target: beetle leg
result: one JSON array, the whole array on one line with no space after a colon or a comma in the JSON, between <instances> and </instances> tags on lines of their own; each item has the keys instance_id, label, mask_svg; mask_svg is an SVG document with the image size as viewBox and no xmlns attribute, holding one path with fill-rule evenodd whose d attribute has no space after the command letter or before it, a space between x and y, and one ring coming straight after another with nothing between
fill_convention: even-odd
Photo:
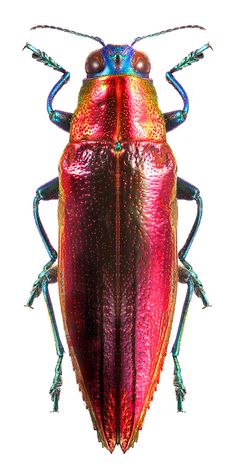
<instances>
[{"instance_id":1,"label":"beetle leg","mask_svg":"<svg viewBox=\"0 0 236 468\"><path fill-rule=\"evenodd\" d=\"M42 240L50 258L50 260L44 265L43 269L34 283L28 300L26 306L32 307L35 298L41 293L44 280L47 276L49 270L57 258L57 254L56 250L52 246L50 241L42 224L39 214L39 204L41 200L47 200L58 199L59 191L59 183L58 178L56 178L38 188L33 203L33 212L36 225Z\"/></svg>"},{"instance_id":2,"label":"beetle leg","mask_svg":"<svg viewBox=\"0 0 236 468\"><path fill-rule=\"evenodd\" d=\"M71 119L73 114L71 113L58 110L53 110L52 106L52 102L56 94L69 79L70 78L70 74L69 72L65 72L61 79L60 79L52 89L49 94L47 101L47 109L49 116L50 120L60 128L68 132L70 131L70 127Z\"/></svg>"},{"instance_id":3,"label":"beetle leg","mask_svg":"<svg viewBox=\"0 0 236 468\"><path fill-rule=\"evenodd\" d=\"M58 357L56 366L55 371L53 382L51 386L50 391L51 398L53 402L53 411L58 411L58 403L60 395L60 392L62 384L62 371L61 369L64 350L59 334L54 312L49 292L48 288L48 284L52 283L57 281L57 268L53 267L47 271L43 278L42 285L42 290L47 307L52 327L56 348L56 352Z\"/></svg>"},{"instance_id":4,"label":"beetle leg","mask_svg":"<svg viewBox=\"0 0 236 468\"><path fill-rule=\"evenodd\" d=\"M46 303L53 331L57 354L58 358L53 381L50 392L53 403L53 411L58 411L58 404L62 382L61 374L62 374L61 368L64 351L59 334L54 312L48 288L48 284L52 283L57 281L57 268L52 266L57 257L57 252L52 246L40 219L38 206L41 200L47 200L58 199L59 193L59 182L58 177L37 188L35 199L34 200L33 207L34 218L39 232L46 249L49 255L50 259L43 268L42 272L39 275L33 286L29 299L26 305L31 307L35 298L42 292Z\"/></svg>"},{"instance_id":5,"label":"beetle leg","mask_svg":"<svg viewBox=\"0 0 236 468\"><path fill-rule=\"evenodd\" d=\"M62 77L56 84L52 89L49 94L47 101L47 110L51 121L62 129L68 132L70 131L70 125L71 119L73 114L71 113L58 110L53 110L52 105L53 100L56 95L61 88L69 81L70 77L70 73L66 71L63 67L58 64L50 57L44 52L36 48L32 44L26 43L25 47L33 52L32 57L43 64L52 68L57 71L63 73Z\"/></svg>"},{"instance_id":6,"label":"beetle leg","mask_svg":"<svg viewBox=\"0 0 236 468\"><path fill-rule=\"evenodd\" d=\"M181 372L181 368L178 359L179 354L182 335L187 314L190 302L191 301L194 289L194 282L195 280L192 276L191 272L181 267L179 269L179 281L186 283L188 287L182 311L181 317L176 337L174 344L172 348L172 354L174 362L174 383L177 401L177 408L179 412L183 411L182 403L184 399L186 393L186 389L183 383Z\"/></svg>"},{"instance_id":7,"label":"beetle leg","mask_svg":"<svg viewBox=\"0 0 236 468\"><path fill-rule=\"evenodd\" d=\"M184 105L183 110L178 110L165 113L163 115L165 122L166 128L166 132L168 132L172 130L181 124L186 120L189 109L189 102L187 94L183 87L180 84L171 73L172 72L166 72L166 77L169 83L173 85L180 95L182 97Z\"/></svg>"},{"instance_id":8,"label":"beetle leg","mask_svg":"<svg viewBox=\"0 0 236 468\"><path fill-rule=\"evenodd\" d=\"M199 227L201 221L202 215L202 210L203 206L202 199L200 195L199 189L188 182L178 177L177 182L177 198L186 200L190 201L195 200L197 204L197 214L193 225L190 232L184 245L179 252L178 257L181 262L187 270L191 272L191 275L194 280L194 290L197 296L201 298L204 307L210 306L209 305L203 286L197 275L194 271L192 267L186 260L187 255L192 245L194 239Z\"/></svg>"},{"instance_id":9,"label":"beetle leg","mask_svg":"<svg viewBox=\"0 0 236 468\"><path fill-rule=\"evenodd\" d=\"M167 132L172 130L181 124L186 120L189 109L189 101L187 93L173 75L173 69L166 73L166 78L169 83L173 86L180 95L183 101L183 109L165 113L163 115L165 122L166 126L166 130Z\"/></svg>"},{"instance_id":10,"label":"beetle leg","mask_svg":"<svg viewBox=\"0 0 236 468\"><path fill-rule=\"evenodd\" d=\"M212 48L208 42L200 48L192 52L174 67L166 73L166 78L169 83L173 86L180 95L183 101L184 107L183 105L183 110L178 110L162 114L165 120L166 126L166 130L167 132L172 130L181 124L185 121L189 110L189 102L187 94L184 89L180 84L175 78L172 74L198 61L204 57L203 53L207 48Z\"/></svg>"}]
</instances>

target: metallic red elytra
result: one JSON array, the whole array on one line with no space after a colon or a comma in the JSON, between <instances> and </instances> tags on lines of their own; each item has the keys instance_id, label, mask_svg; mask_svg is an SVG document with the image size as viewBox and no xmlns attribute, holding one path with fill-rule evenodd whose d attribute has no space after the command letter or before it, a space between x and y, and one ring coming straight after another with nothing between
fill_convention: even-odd
<instances>
[{"instance_id":1,"label":"metallic red elytra","mask_svg":"<svg viewBox=\"0 0 236 468\"><path fill-rule=\"evenodd\" d=\"M60 232L59 255L59 286L63 318L71 356L79 385L93 416L94 423L104 444L112 451L118 442L125 451L136 437L158 381L166 350L173 316L177 283L176 210L176 164L171 151L165 140L165 125L157 104L155 90L149 81L142 82L139 77L113 76L86 81L80 94L79 104L71 123L70 141L61 159L60 168L59 227ZM132 119L134 111L142 120ZM96 113L101 108L99 123Z\"/></svg>"},{"instance_id":2,"label":"metallic red elytra","mask_svg":"<svg viewBox=\"0 0 236 468\"><path fill-rule=\"evenodd\" d=\"M159 379L167 349L174 311L178 278L189 286L176 339L172 352L175 366L175 388L180 412L185 392L178 360L179 346L186 314L193 291L202 298L204 306L208 305L203 288L197 276L185 259L199 224L202 207L198 189L179 178L177 183L175 158L166 140L166 132L184 121L188 111L188 99L186 93L173 76L174 72L201 58L208 44L191 54L167 74L168 79L184 99L184 109L164 114L159 109L155 88L149 78L150 62L146 55L128 46L105 46L91 54L86 61L87 76L80 91L77 109L73 114L52 110L52 100L58 91L69 78L69 74L44 53L27 43L35 58L63 73L62 79L55 85L48 98L48 110L51 120L65 130L70 131L70 139L60 160L59 177L38 188L34 202L34 214L36 223L50 258L34 284L28 303L31 307L35 297L42 291L51 317L58 356L58 360L53 383L50 392L57 411L61 384L61 365L63 349L58 333L47 285L54 280L52 265L57 256L45 232L38 214L38 201L59 198L59 235L58 278L61 306L67 342L77 380L101 443L112 452L118 443L124 452L135 442ZM177 197L196 201L198 205L197 218L184 247L178 254L183 266L178 272L176 231L177 225Z\"/></svg>"}]
</instances>

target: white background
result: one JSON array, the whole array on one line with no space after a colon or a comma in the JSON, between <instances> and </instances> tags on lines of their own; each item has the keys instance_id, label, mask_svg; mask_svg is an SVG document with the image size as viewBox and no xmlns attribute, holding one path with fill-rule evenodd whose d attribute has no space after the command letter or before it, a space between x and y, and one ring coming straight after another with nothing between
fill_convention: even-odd
<instances>
[{"instance_id":1,"label":"white background","mask_svg":"<svg viewBox=\"0 0 236 468\"><path fill-rule=\"evenodd\" d=\"M63 4L56 1L22 1L4 3L1 14L1 184L1 334L0 461L2 467L40 468L52 465L58 468L93 466L98 468L158 466L164 468L235 467L235 332L235 141L235 32L233 2L196 1L174 1L162 2L147 0L139 4L132 0L113 2L106 0L81 2L68 0ZM84 62L88 53L100 46L95 42L54 31L41 30L29 32L29 28L37 24L52 24L99 36L109 43L130 43L134 37L185 24L201 24L207 28L206 32L195 30L178 32L141 42L135 47L149 54L152 65L152 76L163 112L176 109L182 104L177 94L165 80L165 72L191 51L210 41L215 51L206 51L204 60L175 75L189 94L190 112L186 123L167 136L176 157L180 176L200 187L204 203L204 218L189 257L204 284L213 307L202 310L200 300L194 297L187 321L180 356L184 379L188 392L185 403L186 413L177 414L172 381L173 366L169 348L160 384L135 447L123 455L118 447L111 456L98 442L74 378L67 351L63 365L64 380L59 414L50 414L51 404L48 393L56 361L53 339L43 298L36 299L33 310L22 307L32 284L48 257L34 225L32 214L32 200L37 187L56 176L59 158L68 140L68 135L49 122L46 111L46 97L60 74L32 60L29 51L20 52L26 41L45 51L71 73L71 80L59 94L55 106L69 112L74 110L81 81L84 76ZM179 241L181 246L195 215L194 203L180 202ZM42 216L55 245L57 241L57 223L56 201L42 207ZM180 285L171 344L175 335L186 287ZM62 338L65 343L57 295L57 285L51 287Z\"/></svg>"}]
</instances>

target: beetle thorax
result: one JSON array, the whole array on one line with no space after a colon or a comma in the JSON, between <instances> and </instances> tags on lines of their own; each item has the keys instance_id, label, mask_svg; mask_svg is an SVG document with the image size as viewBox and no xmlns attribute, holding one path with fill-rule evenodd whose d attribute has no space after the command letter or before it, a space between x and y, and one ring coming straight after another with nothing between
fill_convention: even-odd
<instances>
[{"instance_id":1,"label":"beetle thorax","mask_svg":"<svg viewBox=\"0 0 236 468\"><path fill-rule=\"evenodd\" d=\"M112 141L112 142L123 141L152 140L160 142L164 142L166 138L164 120L158 105L156 92L152 82L148 79L140 79L139 77L123 75L118 75L84 80L79 96L78 105L73 117L71 128L71 141L89 140Z\"/></svg>"}]
</instances>

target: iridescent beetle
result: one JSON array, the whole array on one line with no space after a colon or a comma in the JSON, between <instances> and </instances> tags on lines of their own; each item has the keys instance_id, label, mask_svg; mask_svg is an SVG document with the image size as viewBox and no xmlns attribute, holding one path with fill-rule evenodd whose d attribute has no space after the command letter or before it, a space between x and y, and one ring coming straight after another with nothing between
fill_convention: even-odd
<instances>
[{"instance_id":1,"label":"iridescent beetle","mask_svg":"<svg viewBox=\"0 0 236 468\"><path fill-rule=\"evenodd\" d=\"M85 67L87 74L79 94L78 105L74 114L53 109L52 105L55 95L70 78L70 74L43 52L28 43L24 46L31 50L35 59L64 74L48 95L47 108L50 120L71 135L60 162L59 176L39 188L34 199L34 216L37 227L50 258L34 283L27 305L31 307L35 298L43 291L53 330L58 358L53 381L50 391L54 411L58 411L58 403L62 381L61 365L64 351L60 338L47 285L58 279L61 305L66 336L75 374L100 441L111 453L118 443L124 452L135 442L159 379L167 349L175 305L177 282L187 283L187 291L176 338L172 350L174 362L174 381L178 410L182 412L182 402L186 392L182 379L178 358L183 327L193 292L201 298L204 307L209 305L202 284L186 258L200 223L202 212L202 200L196 187L176 176L176 163L172 152L166 141L166 133L185 121L189 107L187 94L172 74L204 57L202 52L211 46L206 44L186 57L166 74L166 78L183 99L183 109L162 114L158 106L156 91L149 76L150 64L148 57L132 47L138 40L185 28L205 28L189 25L163 31L150 35L136 38L130 46L107 45L99 38L52 26L38 26L34 28L51 28L94 39L104 46L88 55ZM39 201L59 198L59 261L58 270L53 266L58 254L52 246L39 217ZM197 216L183 248L177 253L176 229L177 223L177 199L194 200L197 204ZM181 264L178 268L178 257Z\"/></svg>"}]
</instances>

